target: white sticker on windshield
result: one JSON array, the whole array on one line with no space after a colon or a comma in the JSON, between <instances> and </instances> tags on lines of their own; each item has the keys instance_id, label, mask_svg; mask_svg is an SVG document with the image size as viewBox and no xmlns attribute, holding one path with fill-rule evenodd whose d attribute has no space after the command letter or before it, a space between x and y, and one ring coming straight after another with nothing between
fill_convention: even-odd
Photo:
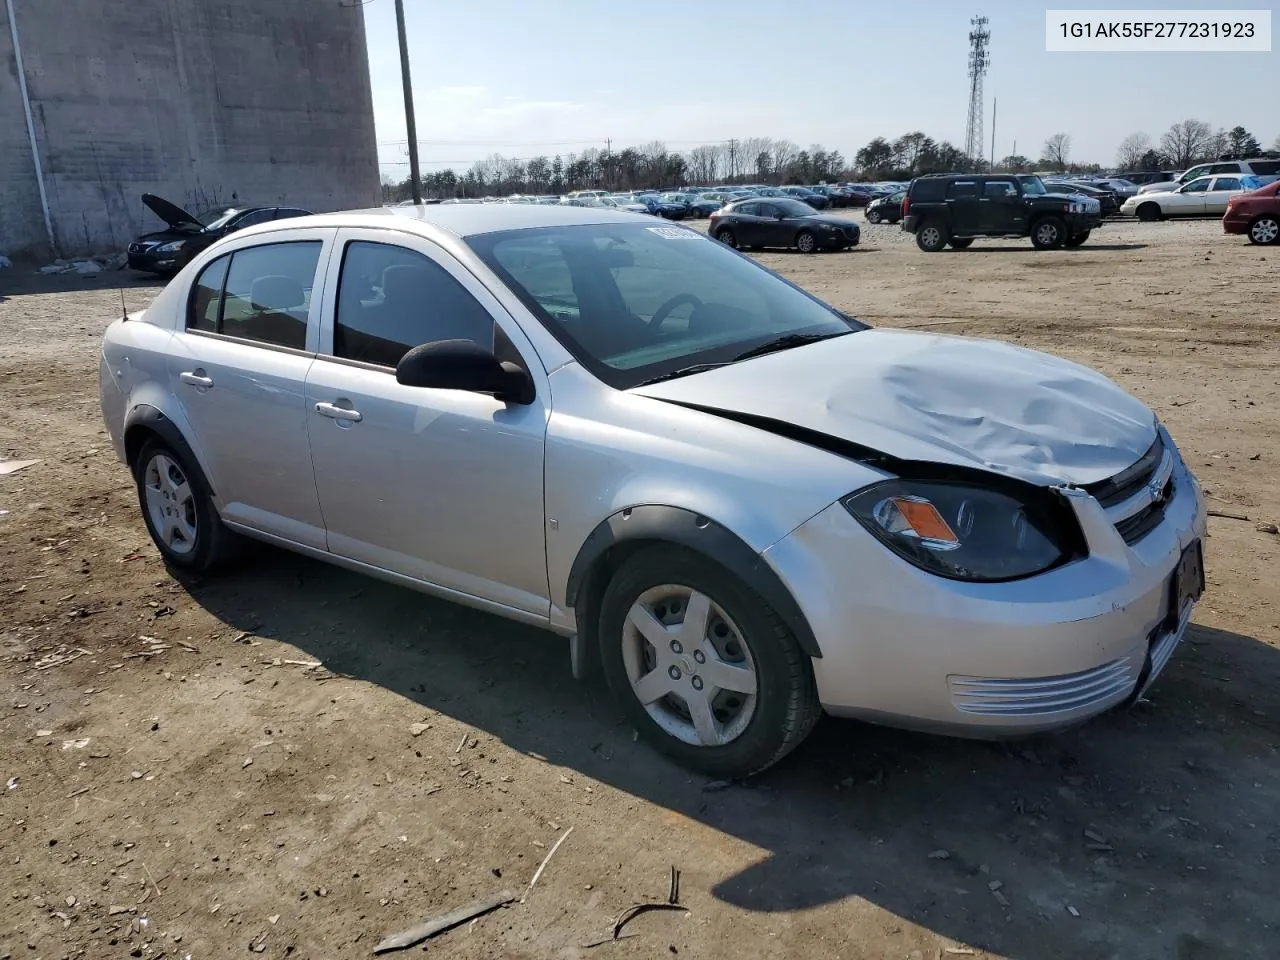
<instances>
[{"instance_id":1,"label":"white sticker on windshield","mask_svg":"<svg viewBox=\"0 0 1280 960\"><path fill-rule=\"evenodd\" d=\"M684 239L697 239L703 236L698 232L678 227L648 227L649 231L667 239L683 240Z\"/></svg>"}]
</instances>

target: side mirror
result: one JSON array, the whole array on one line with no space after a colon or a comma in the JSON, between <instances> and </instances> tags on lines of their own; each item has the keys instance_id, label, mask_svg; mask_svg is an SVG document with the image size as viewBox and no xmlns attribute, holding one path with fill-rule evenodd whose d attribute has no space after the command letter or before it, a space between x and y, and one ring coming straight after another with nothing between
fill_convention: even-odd
<instances>
[{"instance_id":1,"label":"side mirror","mask_svg":"<svg viewBox=\"0 0 1280 960\"><path fill-rule=\"evenodd\" d=\"M397 383L413 387L458 390L491 394L500 402L530 405L535 397L535 385L529 373L517 364L499 361L491 350L469 340L449 340L423 344L409 350L398 363L396 370Z\"/></svg>"}]
</instances>

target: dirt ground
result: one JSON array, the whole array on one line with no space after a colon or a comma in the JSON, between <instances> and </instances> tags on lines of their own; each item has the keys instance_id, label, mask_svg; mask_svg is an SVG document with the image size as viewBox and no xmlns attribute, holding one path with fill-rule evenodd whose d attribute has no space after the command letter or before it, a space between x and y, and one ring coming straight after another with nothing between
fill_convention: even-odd
<instances>
[{"instance_id":1,"label":"dirt ground","mask_svg":"<svg viewBox=\"0 0 1280 960\"><path fill-rule=\"evenodd\" d=\"M894 227L864 225L864 245L845 255L763 254L762 261L869 323L1009 339L1096 366L1158 410L1208 489L1212 506L1250 519L1210 519L1207 592L1188 638L1145 703L1059 736L1007 744L952 741L827 719L799 752L755 782L723 788L665 763L638 742L604 695L571 680L565 643L546 634L266 548L233 575L182 583L166 571L146 536L126 469L113 458L98 415L96 349L102 329L119 311L118 272L91 279L0 274L0 456L40 460L0 480L0 736L0 896L0 958L235 957L366 958L384 935L508 887L519 896L554 843L573 828L525 900L427 941L427 953L459 958L690 957L899 958L1273 958L1280 943L1280 650L1280 538L1254 526L1280 519L1280 249L1252 247L1212 222L1108 225L1080 250L1034 253L1027 242L980 242L967 252L924 255ZM631 903L666 900L671 866L681 870L680 910L644 913L626 926L621 940L589 949ZM158 288L130 279L124 297L136 309Z\"/></svg>"}]
</instances>

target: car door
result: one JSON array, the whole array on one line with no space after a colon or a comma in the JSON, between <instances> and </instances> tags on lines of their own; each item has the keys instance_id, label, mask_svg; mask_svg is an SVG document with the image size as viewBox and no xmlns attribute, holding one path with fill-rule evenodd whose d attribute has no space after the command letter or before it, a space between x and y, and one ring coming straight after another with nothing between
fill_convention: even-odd
<instances>
[{"instance_id":1,"label":"car door","mask_svg":"<svg viewBox=\"0 0 1280 960\"><path fill-rule=\"evenodd\" d=\"M786 214L784 208L789 205L794 206L785 202L782 204L767 202L758 203L761 243L773 247L789 247L793 244L796 227L794 215Z\"/></svg>"},{"instance_id":2,"label":"car door","mask_svg":"<svg viewBox=\"0 0 1280 960\"><path fill-rule=\"evenodd\" d=\"M378 230L347 230L339 232L321 329L319 353L305 386L312 460L331 553L465 596L542 617L549 616L544 524L543 473L545 431L550 407L545 371L523 333L490 292L448 252L424 238ZM500 359L521 363L535 379L538 395L531 405L506 404L487 394L404 386L396 381L395 365L406 350L426 342L468 338L494 349Z\"/></svg>"},{"instance_id":3,"label":"car door","mask_svg":"<svg viewBox=\"0 0 1280 960\"><path fill-rule=\"evenodd\" d=\"M981 231L980 225L981 221L980 205L981 187L975 179L955 180L949 184L946 202L951 233L959 236L970 235Z\"/></svg>"},{"instance_id":4,"label":"car door","mask_svg":"<svg viewBox=\"0 0 1280 960\"><path fill-rule=\"evenodd\" d=\"M761 228L759 212L760 204L755 202L741 203L735 207L730 215L731 228L735 233L740 246L749 246L762 245L764 241Z\"/></svg>"},{"instance_id":5,"label":"car door","mask_svg":"<svg viewBox=\"0 0 1280 960\"><path fill-rule=\"evenodd\" d=\"M1220 216L1225 213L1229 199L1243 190L1244 186L1239 175L1233 176L1219 176L1214 178L1209 190L1205 192L1204 197L1205 202L1204 213L1211 216Z\"/></svg>"},{"instance_id":6,"label":"car door","mask_svg":"<svg viewBox=\"0 0 1280 960\"><path fill-rule=\"evenodd\" d=\"M248 238L201 269L189 295L185 327L174 335L168 361L171 389L193 429L192 444L198 448L225 521L311 547L324 548L325 536L307 442L308 419L303 390L318 340L325 263L334 234L332 229L289 230L284 240L272 234Z\"/></svg>"},{"instance_id":7,"label":"car door","mask_svg":"<svg viewBox=\"0 0 1280 960\"><path fill-rule=\"evenodd\" d=\"M978 202L978 228L980 232L991 233L1018 233L1025 226L1026 216L1025 206L1019 193L1017 183L1013 180L995 179L984 182L982 195Z\"/></svg>"},{"instance_id":8,"label":"car door","mask_svg":"<svg viewBox=\"0 0 1280 960\"><path fill-rule=\"evenodd\" d=\"M1206 207L1205 197L1212 181L1212 177L1201 177L1186 184L1166 197L1159 198L1162 210L1168 216L1199 216L1204 214Z\"/></svg>"}]
</instances>

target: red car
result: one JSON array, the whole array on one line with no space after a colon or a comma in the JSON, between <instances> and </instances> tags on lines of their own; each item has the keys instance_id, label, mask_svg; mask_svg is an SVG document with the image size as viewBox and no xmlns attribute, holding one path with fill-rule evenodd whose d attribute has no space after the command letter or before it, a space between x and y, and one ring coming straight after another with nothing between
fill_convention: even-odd
<instances>
[{"instance_id":1,"label":"red car","mask_svg":"<svg viewBox=\"0 0 1280 960\"><path fill-rule=\"evenodd\" d=\"M1225 234L1247 234L1251 242L1257 244L1275 244L1280 242L1280 179L1262 187L1230 198L1222 221Z\"/></svg>"}]
</instances>

